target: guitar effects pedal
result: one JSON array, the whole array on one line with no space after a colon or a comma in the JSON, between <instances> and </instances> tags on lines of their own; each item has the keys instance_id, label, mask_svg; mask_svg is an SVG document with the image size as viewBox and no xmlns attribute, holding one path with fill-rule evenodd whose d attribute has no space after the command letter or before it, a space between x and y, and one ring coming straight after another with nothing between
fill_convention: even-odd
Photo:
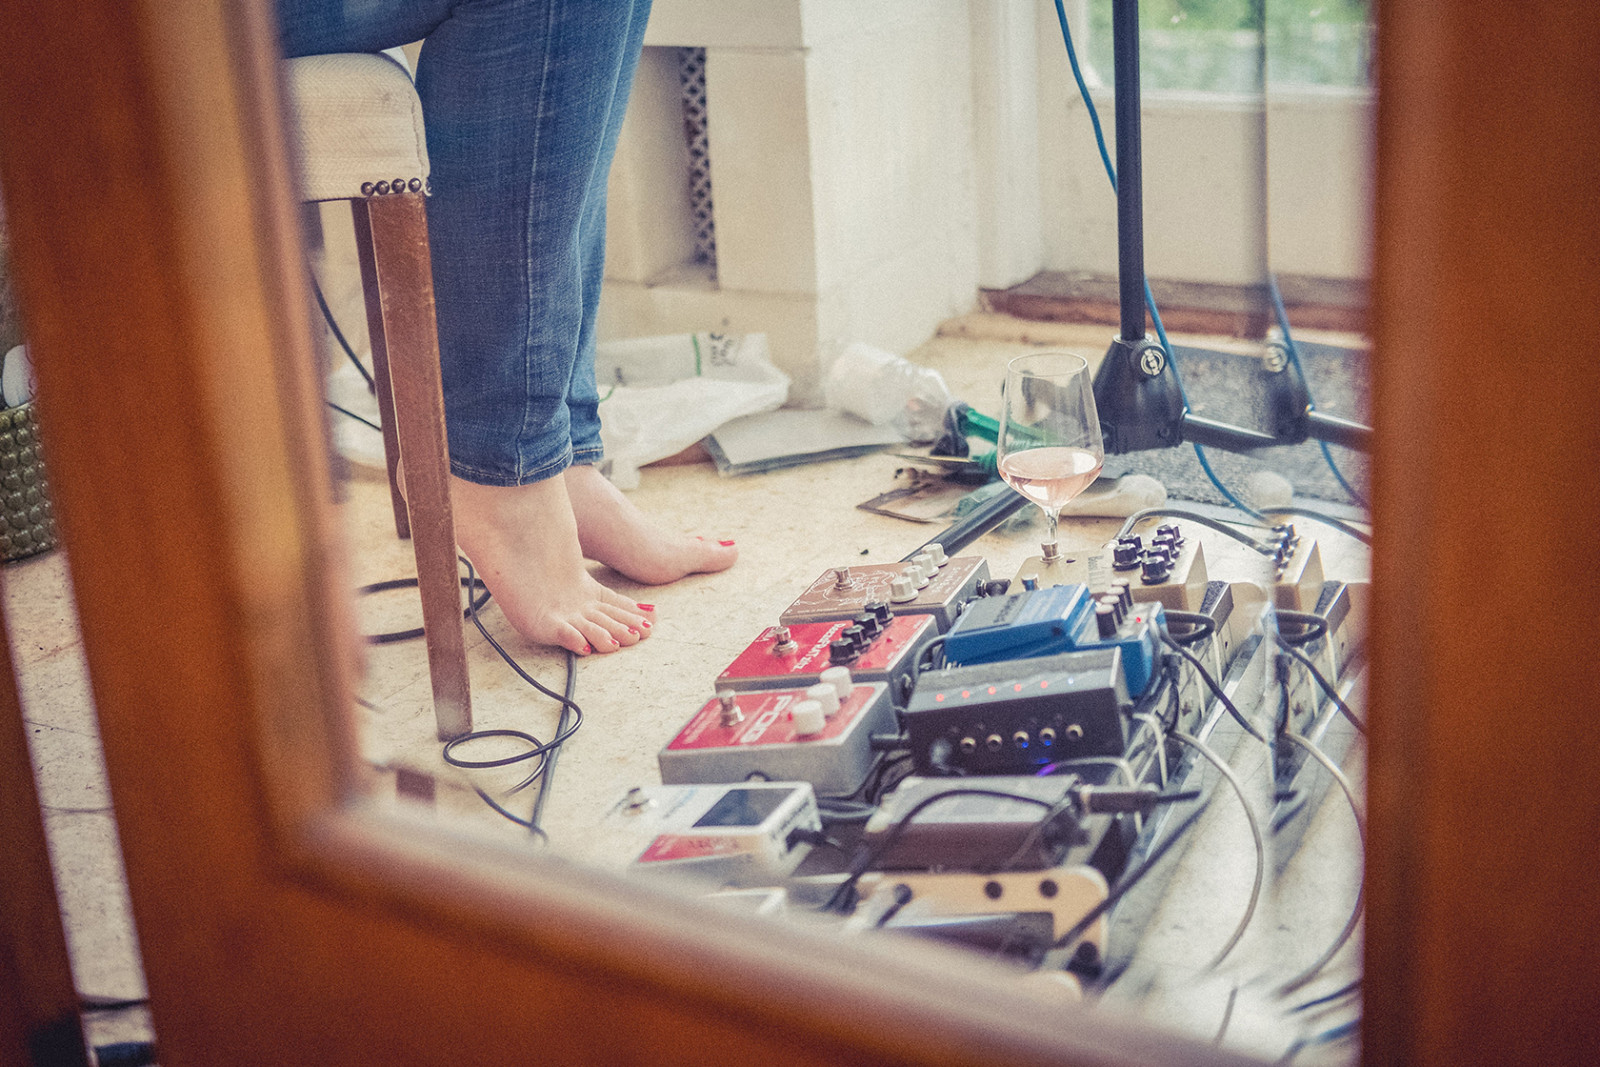
<instances>
[{"instance_id":1,"label":"guitar effects pedal","mask_svg":"<svg viewBox=\"0 0 1600 1067\"><path fill-rule=\"evenodd\" d=\"M923 647L937 635L933 615L892 615L885 606L874 612L864 612L856 619L769 627L736 658L716 680L716 689L742 691L805 687L821 681L824 670L844 667L856 682L881 682L889 684L891 699L901 705L915 672L915 662Z\"/></svg>"},{"instance_id":2,"label":"guitar effects pedal","mask_svg":"<svg viewBox=\"0 0 1600 1067\"><path fill-rule=\"evenodd\" d=\"M927 615L935 619L940 634L951 628L963 602L977 595L979 586L989 578L987 562L980 557L946 557L939 545L931 545L909 563L868 564L836 568L823 574L779 616L783 625L852 619L875 607L895 615Z\"/></svg>"},{"instance_id":3,"label":"guitar effects pedal","mask_svg":"<svg viewBox=\"0 0 1600 1067\"><path fill-rule=\"evenodd\" d=\"M735 785L699 785L634 788L606 817L610 829L624 829L634 838L648 842L629 868L630 873L649 876L691 877L720 886L771 886L791 873L810 850L805 831L821 831L821 823L812 788L805 782L752 782Z\"/></svg>"},{"instance_id":4,"label":"guitar effects pedal","mask_svg":"<svg viewBox=\"0 0 1600 1067\"><path fill-rule=\"evenodd\" d=\"M1124 536L1113 542L1105 555L1097 558L1090 584L1097 588L1105 588L1118 579L1125 579L1134 602L1158 603L1171 611L1200 612L1206 594L1208 579L1202 543L1184 536L1180 525L1163 525L1154 532L1147 543L1138 535Z\"/></svg>"},{"instance_id":5,"label":"guitar effects pedal","mask_svg":"<svg viewBox=\"0 0 1600 1067\"><path fill-rule=\"evenodd\" d=\"M918 774L1027 774L1048 763L1084 756L1121 756L1126 748L1128 696L1119 648L1113 647L930 671L921 674L903 717Z\"/></svg>"},{"instance_id":6,"label":"guitar effects pedal","mask_svg":"<svg viewBox=\"0 0 1600 1067\"><path fill-rule=\"evenodd\" d=\"M873 867L880 870L1010 871L1047 869L1074 858L1082 862L1104 834L1113 816L1087 813L1079 801L1080 792L1093 791L1078 775L1003 775L966 779L908 776L885 798L864 827L863 842L880 850Z\"/></svg>"},{"instance_id":7,"label":"guitar effects pedal","mask_svg":"<svg viewBox=\"0 0 1600 1067\"><path fill-rule=\"evenodd\" d=\"M1103 874L1091 866L1071 865L1042 870L1013 871L990 874L915 872L891 872L862 883L867 897L858 910L865 922L881 922L891 914L902 923L937 917L1012 914L1049 916L1048 927L1039 933L1046 943L1065 932L1106 899L1110 890ZM1103 914L1085 930L1080 942L1092 945L1098 957L1104 955L1109 923ZM884 922L883 929L894 929L900 924L892 920Z\"/></svg>"},{"instance_id":8,"label":"guitar effects pedal","mask_svg":"<svg viewBox=\"0 0 1600 1067\"><path fill-rule=\"evenodd\" d=\"M1119 648L1128 693L1135 698L1143 694L1151 679L1159 652L1164 609L1160 604L1140 604L1132 600L1130 587L1123 583L1116 592L1091 598L1085 585L1069 585L1035 589L975 601L945 637L944 660L951 665L969 665L1099 648Z\"/></svg>"},{"instance_id":9,"label":"guitar effects pedal","mask_svg":"<svg viewBox=\"0 0 1600 1067\"><path fill-rule=\"evenodd\" d=\"M657 757L663 784L702 782L738 782L756 774L775 780L807 781L822 794L849 794L862 783L874 763L870 740L873 732L893 732L896 724L887 685L843 683L844 695L829 681L811 687L747 692L725 691L704 705ZM804 707L806 701L817 701L817 708Z\"/></svg>"}]
</instances>

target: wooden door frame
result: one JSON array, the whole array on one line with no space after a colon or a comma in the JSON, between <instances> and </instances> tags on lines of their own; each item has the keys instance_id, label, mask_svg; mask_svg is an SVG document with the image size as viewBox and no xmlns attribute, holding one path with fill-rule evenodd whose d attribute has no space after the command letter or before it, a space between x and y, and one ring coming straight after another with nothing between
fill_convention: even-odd
<instances>
[{"instance_id":1,"label":"wooden door frame","mask_svg":"<svg viewBox=\"0 0 1600 1067\"><path fill-rule=\"evenodd\" d=\"M43 401L42 416L164 1064L431 1062L945 1064L1232 1062L1231 1057L1089 1011L1068 1011L920 963L727 919L708 924L693 903L646 899L592 871L466 841L360 801L347 711L356 656L334 526L267 5L257 0L14 0L0 7L0 38L21 42L0 72L0 169ZM1485 604L1542 590L1551 567L1530 562L1530 548L1565 561L1573 614L1596 600L1596 548L1555 538L1556 514L1578 531L1593 527L1600 505L1554 476L1532 478L1531 510L1505 503L1522 484L1470 451L1486 430L1525 475L1554 451L1599 470L1593 362L1521 350L1561 311L1574 337L1594 338L1600 267L1561 228L1600 232L1573 172L1595 164L1595 30L1576 0L1541 6L1571 17L1530 31L1506 5L1477 0L1445 6L1382 4L1375 341L1377 543L1366 1050L1370 1063L1515 1061L1538 1048L1545 1063L1577 1061L1600 1016L1594 965L1600 899L1582 854L1600 799L1593 777L1548 772L1597 753L1580 695L1600 692L1594 657L1555 654L1576 624L1552 611L1485 626ZM1574 844L1559 862L1527 832L1533 818ZM1567 154L1536 169L1515 155L1537 142ZM1494 772L1514 781L1515 806L1488 789ZM1470 357L1483 344L1505 346L1496 361ZM1556 274L1541 241L1565 254Z\"/></svg>"}]
</instances>

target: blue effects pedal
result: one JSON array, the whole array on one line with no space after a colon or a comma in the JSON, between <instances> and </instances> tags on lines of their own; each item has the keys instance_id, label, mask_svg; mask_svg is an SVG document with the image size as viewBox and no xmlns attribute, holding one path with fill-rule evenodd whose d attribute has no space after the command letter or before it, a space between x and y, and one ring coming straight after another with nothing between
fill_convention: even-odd
<instances>
[{"instance_id":1,"label":"blue effects pedal","mask_svg":"<svg viewBox=\"0 0 1600 1067\"><path fill-rule=\"evenodd\" d=\"M1164 608L1158 603L1134 603L1123 585L1120 598L1116 592L1093 598L1084 585L1070 584L983 599L972 603L946 635L943 651L946 663L955 666L984 664L1072 651L1119 648L1128 693L1136 698L1143 694L1154 672L1164 621Z\"/></svg>"}]
</instances>

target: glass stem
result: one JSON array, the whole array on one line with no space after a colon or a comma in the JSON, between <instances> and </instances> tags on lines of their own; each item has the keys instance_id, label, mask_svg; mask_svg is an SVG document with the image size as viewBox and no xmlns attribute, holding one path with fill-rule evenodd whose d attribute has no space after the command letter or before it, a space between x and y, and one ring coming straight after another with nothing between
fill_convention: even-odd
<instances>
[{"instance_id":1,"label":"glass stem","mask_svg":"<svg viewBox=\"0 0 1600 1067\"><path fill-rule=\"evenodd\" d=\"M1047 519L1047 528L1046 537L1042 545L1043 554L1044 558L1053 558L1058 554L1057 543L1058 509L1042 507Z\"/></svg>"}]
</instances>

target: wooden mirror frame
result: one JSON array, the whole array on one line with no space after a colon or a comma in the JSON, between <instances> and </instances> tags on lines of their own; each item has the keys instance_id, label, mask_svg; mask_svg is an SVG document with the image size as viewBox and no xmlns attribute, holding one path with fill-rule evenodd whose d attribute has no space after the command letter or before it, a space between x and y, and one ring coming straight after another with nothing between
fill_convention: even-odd
<instances>
[{"instance_id":1,"label":"wooden mirror frame","mask_svg":"<svg viewBox=\"0 0 1600 1067\"><path fill-rule=\"evenodd\" d=\"M359 802L348 716L355 648L343 595L268 7L259 0L12 0L1 6L0 168L39 383L57 513L66 539L163 1064L431 1062L945 1064L1234 1062L1232 1057L1088 1011L1036 1018L993 986L787 935L753 948L737 923L705 925L687 904L640 915L636 896L596 872L471 844ZM1381 4L1374 332L1376 583L1364 1057L1369 1063L1584 1062L1600 1042L1600 881L1593 872L1600 789L1593 776L1600 661L1580 645L1598 589L1599 362L1588 350L1600 324L1600 196L1600 71L1594 15L1576 0L1537 6L1465 0L1449 4Z\"/></svg>"}]
</instances>

